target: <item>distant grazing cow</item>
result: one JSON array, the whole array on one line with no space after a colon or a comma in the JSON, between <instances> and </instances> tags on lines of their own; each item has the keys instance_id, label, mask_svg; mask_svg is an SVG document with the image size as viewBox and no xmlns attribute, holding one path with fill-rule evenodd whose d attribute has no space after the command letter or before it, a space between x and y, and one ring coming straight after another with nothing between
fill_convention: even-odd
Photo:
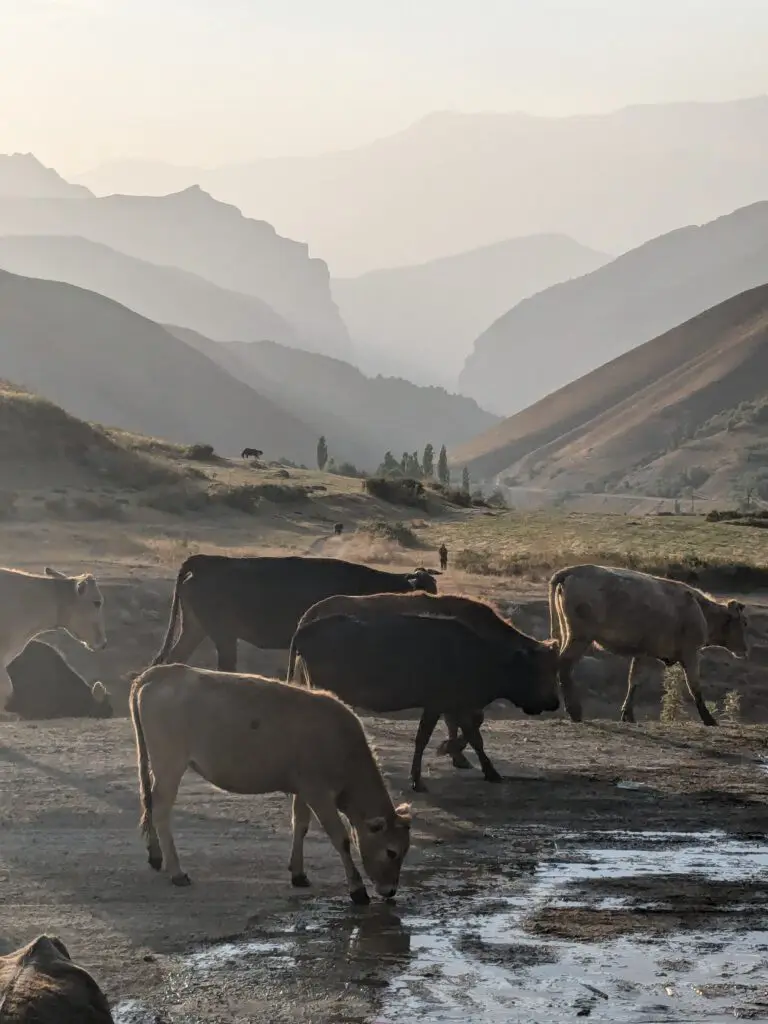
<instances>
[{"instance_id":1,"label":"distant grazing cow","mask_svg":"<svg viewBox=\"0 0 768 1024\"><path fill-rule=\"evenodd\" d=\"M0 958L0 1020L5 1024L114 1024L107 999L91 975L72 961L66 946L57 936L40 935L26 946Z\"/></svg>"},{"instance_id":2,"label":"distant grazing cow","mask_svg":"<svg viewBox=\"0 0 768 1024\"><path fill-rule=\"evenodd\" d=\"M69 717L112 718L113 710L109 695L102 683L97 681L91 688L55 648L40 640L32 640L8 666L8 672L13 685L13 693L7 704L7 710L18 714L25 719L45 719Z\"/></svg>"},{"instance_id":3,"label":"distant grazing cow","mask_svg":"<svg viewBox=\"0 0 768 1024\"><path fill-rule=\"evenodd\" d=\"M315 620L332 615L348 615L363 620L372 620L389 615L430 615L456 618L475 631L480 637L498 646L503 655L512 655L519 650L529 654L538 667L547 686L556 676L558 658L556 640L540 641L520 631L511 623L504 619L487 603L456 595L434 595L413 592L409 594L381 594L354 596L338 595L327 598L310 607L300 619L297 629ZM455 768L466 769L472 767L462 752L468 741L466 733L462 742L457 741L459 727L455 718L449 714L445 716L450 738L439 746L439 753L450 753ZM293 641L289 650L287 678L293 679L296 653ZM484 720L483 711L478 711L474 719L478 729Z\"/></svg>"},{"instance_id":4,"label":"distant grazing cow","mask_svg":"<svg viewBox=\"0 0 768 1024\"><path fill-rule=\"evenodd\" d=\"M6 669L32 638L41 633L59 628L64 629L89 649L100 650L107 644L103 616L103 597L92 574L70 577L46 567L46 576L0 568L0 709L4 708L12 693L12 683Z\"/></svg>"},{"instance_id":5,"label":"distant grazing cow","mask_svg":"<svg viewBox=\"0 0 768 1024\"><path fill-rule=\"evenodd\" d=\"M344 528L343 523L338 522L334 524L334 533L337 537L342 534Z\"/></svg>"},{"instance_id":6,"label":"distant grazing cow","mask_svg":"<svg viewBox=\"0 0 768 1024\"><path fill-rule=\"evenodd\" d=\"M549 585L551 632L560 642L560 679L564 703L572 721L582 721L582 707L572 681L572 668L594 643L613 654L631 657L627 694L621 713L622 721L634 722L634 698L643 664L653 658L668 666L681 664L689 691L704 724L711 726L717 724L704 703L700 688L699 654L703 647L720 646L741 658L748 654L747 626L744 605L736 600L721 602L684 583L631 570L584 564L563 569L552 574Z\"/></svg>"},{"instance_id":7,"label":"distant grazing cow","mask_svg":"<svg viewBox=\"0 0 768 1024\"><path fill-rule=\"evenodd\" d=\"M175 885L189 885L189 877L182 872L170 828L170 816L181 779L188 766L221 790L243 794L287 793L293 795L293 841L290 865L293 886L309 886L303 863L303 845L313 811L342 859L353 903L369 902L364 882L352 859L350 838L338 812L343 813L352 827L364 867L380 896L391 899L397 891L401 867L410 843L410 816L408 804L394 807L360 721L353 711L330 693L315 692L259 676L224 673L178 665L151 667L134 681L129 703L137 744L143 832L146 836L150 865L158 871L164 863Z\"/></svg>"},{"instance_id":8,"label":"distant grazing cow","mask_svg":"<svg viewBox=\"0 0 768 1024\"><path fill-rule=\"evenodd\" d=\"M244 448L241 454L241 458L243 459L250 458L259 459L263 456L263 451L253 448Z\"/></svg>"},{"instance_id":9,"label":"distant grazing cow","mask_svg":"<svg viewBox=\"0 0 768 1024\"><path fill-rule=\"evenodd\" d=\"M235 672L237 660L237 640L242 639L258 648L287 650L299 619L309 606L328 596L349 593L353 594L423 590L434 593L438 590L433 570L417 569L411 573L394 573L339 559L295 556L271 556L239 558L214 555L193 555L183 562L177 575L168 628L162 648L152 663L186 662L208 634L217 648L218 669ZM181 632L174 644L173 639L180 608L182 612Z\"/></svg>"},{"instance_id":10,"label":"distant grazing cow","mask_svg":"<svg viewBox=\"0 0 768 1024\"><path fill-rule=\"evenodd\" d=\"M506 699L530 715L558 709L557 676L554 665L548 676L541 672L538 658L531 652L520 650L506 652L457 619L414 615L382 615L365 621L348 615L331 615L303 625L294 636L295 665L294 678L304 678L311 685L330 690L352 706L374 712L391 712L422 707L410 777L414 789L422 792L421 769L423 752L441 715L453 716L478 756L485 779L491 783L501 779L485 752L475 713L497 699Z\"/></svg>"}]
</instances>

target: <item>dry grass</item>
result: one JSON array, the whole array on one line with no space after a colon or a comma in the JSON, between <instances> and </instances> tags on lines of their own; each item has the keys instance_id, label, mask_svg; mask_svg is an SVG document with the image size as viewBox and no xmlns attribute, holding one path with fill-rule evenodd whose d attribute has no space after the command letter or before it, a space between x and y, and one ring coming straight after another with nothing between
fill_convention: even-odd
<instances>
[{"instance_id":1,"label":"dry grass","mask_svg":"<svg viewBox=\"0 0 768 1024\"><path fill-rule=\"evenodd\" d=\"M675 516L630 516L580 513L560 513L540 510L535 512L471 513L448 523L433 524L426 532L428 542L437 546L443 537L454 552L455 567L481 575L529 576L546 575L554 569L579 562L618 565L658 573L700 578L704 582L710 577L733 577L733 583L750 582L746 577L768 575L768 532L747 531L728 524L707 522L703 517Z\"/></svg>"}]
</instances>

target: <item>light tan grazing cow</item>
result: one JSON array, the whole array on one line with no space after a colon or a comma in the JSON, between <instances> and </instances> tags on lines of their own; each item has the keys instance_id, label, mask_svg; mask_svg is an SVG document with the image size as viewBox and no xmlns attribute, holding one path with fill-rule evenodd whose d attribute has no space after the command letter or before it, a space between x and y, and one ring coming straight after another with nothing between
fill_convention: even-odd
<instances>
[{"instance_id":1,"label":"light tan grazing cow","mask_svg":"<svg viewBox=\"0 0 768 1024\"><path fill-rule=\"evenodd\" d=\"M170 817L181 780L188 766L221 790L244 794L286 793L293 795L293 840L290 867L293 886L309 886L303 863L303 846L312 811L342 858L352 901L361 905L370 901L363 880L352 859L350 838L338 812L342 812L351 824L365 870L380 896L391 899L397 891L401 867L410 843L410 808L405 803L395 809L360 721L353 711L332 694L258 676L207 670L174 664L151 667L133 681L130 706L137 746L142 817L141 826L147 842L150 866L159 871L164 863L174 885L189 885L189 877L182 872L170 828Z\"/></svg>"},{"instance_id":2,"label":"light tan grazing cow","mask_svg":"<svg viewBox=\"0 0 768 1024\"><path fill-rule=\"evenodd\" d=\"M12 684L6 668L26 646L31 639L41 633L61 628L92 650L100 650L107 644L103 614L103 597L94 577L89 574L71 577L47 567L44 576L5 568L0 569L0 711L4 708L12 692Z\"/></svg>"},{"instance_id":3,"label":"light tan grazing cow","mask_svg":"<svg viewBox=\"0 0 768 1024\"><path fill-rule=\"evenodd\" d=\"M56 937L41 935L24 947L8 955L0 957L0 1023L5 1024L114 1024L107 999L89 973L74 963L64 943Z\"/></svg>"},{"instance_id":4,"label":"light tan grazing cow","mask_svg":"<svg viewBox=\"0 0 768 1024\"><path fill-rule=\"evenodd\" d=\"M684 583L627 569L583 564L562 569L552 575L549 585L549 599L552 636L560 640L560 680L564 703L572 721L582 721L582 707L573 684L572 668L594 643L605 650L631 658L627 693L621 714L622 721L634 722L634 699L640 672L647 661L682 665L689 691L704 724L711 726L718 724L705 705L700 688L700 652L703 647L723 647L739 658L748 656L747 622L744 605L734 600L722 602Z\"/></svg>"}]
</instances>

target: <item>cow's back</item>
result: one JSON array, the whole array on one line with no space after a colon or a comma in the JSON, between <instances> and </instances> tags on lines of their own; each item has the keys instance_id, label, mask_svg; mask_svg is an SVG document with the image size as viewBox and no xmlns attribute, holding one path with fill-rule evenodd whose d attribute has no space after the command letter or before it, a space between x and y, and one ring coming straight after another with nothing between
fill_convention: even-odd
<instances>
[{"instance_id":1,"label":"cow's back","mask_svg":"<svg viewBox=\"0 0 768 1024\"><path fill-rule=\"evenodd\" d=\"M485 687L495 691L499 680L509 668L492 647L467 626L456 619L424 615L384 615L363 621L344 615L333 615L316 620L300 628L295 637L296 650L306 663L312 685L332 690L348 703L374 711L396 711L439 704L447 710L466 707L468 691L480 698Z\"/></svg>"},{"instance_id":2,"label":"cow's back","mask_svg":"<svg viewBox=\"0 0 768 1024\"><path fill-rule=\"evenodd\" d=\"M210 555L210 561L203 561L204 555L189 562L189 576L182 584L182 594L207 632L233 634L261 648L287 649L300 618L311 605L336 594L367 594L389 589L411 589L404 575L384 572L359 564L336 559L293 556L267 556L241 559Z\"/></svg>"}]
</instances>

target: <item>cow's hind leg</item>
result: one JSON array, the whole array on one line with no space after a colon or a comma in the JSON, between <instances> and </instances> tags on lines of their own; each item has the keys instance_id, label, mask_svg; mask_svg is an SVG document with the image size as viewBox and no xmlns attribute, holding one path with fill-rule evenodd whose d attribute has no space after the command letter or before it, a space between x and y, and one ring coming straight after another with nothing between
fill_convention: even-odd
<instances>
[{"instance_id":1,"label":"cow's hind leg","mask_svg":"<svg viewBox=\"0 0 768 1024\"><path fill-rule=\"evenodd\" d=\"M329 792L316 795L306 795L306 800L340 856L344 867L352 902L358 905L364 905L370 902L366 888L361 875L354 863L351 854L351 839Z\"/></svg>"},{"instance_id":2,"label":"cow's hind leg","mask_svg":"<svg viewBox=\"0 0 768 1024\"><path fill-rule=\"evenodd\" d=\"M177 639L163 660L166 664L177 663L188 664L191 657L206 637L207 633L192 612L188 609L182 607L181 628Z\"/></svg>"},{"instance_id":3,"label":"cow's hind leg","mask_svg":"<svg viewBox=\"0 0 768 1024\"><path fill-rule=\"evenodd\" d=\"M698 649L693 654L685 656L679 660L684 672L688 690L695 703L697 710L702 721L707 726L717 726L717 722L706 706L701 693L700 682L700 662Z\"/></svg>"},{"instance_id":4,"label":"cow's hind leg","mask_svg":"<svg viewBox=\"0 0 768 1024\"><path fill-rule=\"evenodd\" d=\"M413 790L417 792L427 792L421 777L423 754L440 717L440 712L436 713L425 709L420 719L415 740L415 746L410 775Z\"/></svg>"},{"instance_id":5,"label":"cow's hind leg","mask_svg":"<svg viewBox=\"0 0 768 1024\"><path fill-rule=\"evenodd\" d=\"M572 671L574 666L591 646L591 641L578 640L569 638L561 650L559 658L559 681L564 705L567 712L572 721L581 723L583 716L582 705L572 677Z\"/></svg>"},{"instance_id":6,"label":"cow's hind leg","mask_svg":"<svg viewBox=\"0 0 768 1024\"><path fill-rule=\"evenodd\" d=\"M13 694L13 685L10 677L5 667L0 662L0 711L4 712L8 719L18 720L21 716L13 712L9 712L5 710L8 703Z\"/></svg>"},{"instance_id":7,"label":"cow's hind leg","mask_svg":"<svg viewBox=\"0 0 768 1024\"><path fill-rule=\"evenodd\" d=\"M310 883L304 869L304 858L303 854L304 840L310 827L311 811L309 805L297 795L294 795L293 800L292 819L293 829L292 848L289 866L292 885L296 887L308 887Z\"/></svg>"},{"instance_id":8,"label":"cow's hind leg","mask_svg":"<svg viewBox=\"0 0 768 1024\"><path fill-rule=\"evenodd\" d=\"M216 636L214 640L217 653L217 665L218 671L229 672L236 672L237 668L237 637L227 636Z\"/></svg>"},{"instance_id":9,"label":"cow's hind leg","mask_svg":"<svg viewBox=\"0 0 768 1024\"><path fill-rule=\"evenodd\" d=\"M628 684L626 696L621 711L621 722L635 723L634 708L634 700L637 688L643 668L643 663L641 659L635 656L631 660L628 675Z\"/></svg>"},{"instance_id":10,"label":"cow's hind leg","mask_svg":"<svg viewBox=\"0 0 768 1024\"><path fill-rule=\"evenodd\" d=\"M180 783L186 769L186 763L175 763L170 759L150 752L150 760L154 777L151 791L152 809L152 820L163 863L175 886L186 886L190 884L189 876L181 870L178 856L170 826L171 813L176 799ZM150 862L153 867L153 850L150 838Z\"/></svg>"},{"instance_id":11,"label":"cow's hind leg","mask_svg":"<svg viewBox=\"0 0 768 1024\"><path fill-rule=\"evenodd\" d=\"M478 721L478 714L474 713L461 719L463 730L477 756L486 781L495 783L502 781L502 777L497 771L485 751ZM480 715L481 722L484 716Z\"/></svg>"}]
</instances>

